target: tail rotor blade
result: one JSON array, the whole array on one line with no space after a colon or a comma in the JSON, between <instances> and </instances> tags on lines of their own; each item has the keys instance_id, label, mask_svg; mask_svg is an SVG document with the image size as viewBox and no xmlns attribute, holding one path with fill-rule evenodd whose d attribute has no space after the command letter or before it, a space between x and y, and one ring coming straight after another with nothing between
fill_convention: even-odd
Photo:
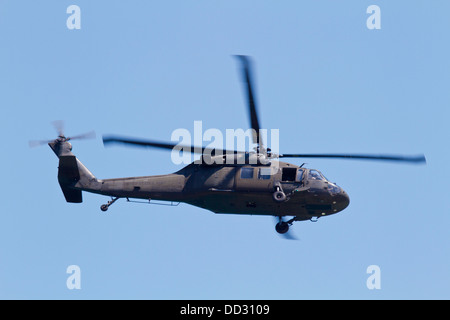
<instances>
[{"instance_id":1,"label":"tail rotor blade","mask_svg":"<svg viewBox=\"0 0 450 320\"><path fill-rule=\"evenodd\" d=\"M57 132L59 137L64 137L64 121L62 120L56 120L52 122L52 124Z\"/></svg>"},{"instance_id":2,"label":"tail rotor blade","mask_svg":"<svg viewBox=\"0 0 450 320\"><path fill-rule=\"evenodd\" d=\"M84 139L94 139L96 138L96 134L95 131L91 131L80 135L73 136L68 139L72 140L76 140L75 139L79 140Z\"/></svg>"},{"instance_id":3,"label":"tail rotor blade","mask_svg":"<svg viewBox=\"0 0 450 320\"><path fill-rule=\"evenodd\" d=\"M32 148L37 147L42 145L47 144L53 141L54 140L32 140L30 141L29 142L29 147Z\"/></svg>"},{"instance_id":4,"label":"tail rotor blade","mask_svg":"<svg viewBox=\"0 0 450 320\"><path fill-rule=\"evenodd\" d=\"M29 146L32 148L43 145L53 142L65 142L71 140L92 139L96 137L95 131L91 131L83 134L70 137L66 138L64 134L64 122L61 120L57 120L52 122L51 122L53 126L56 130L58 134L57 138L53 140L33 140L29 141Z\"/></svg>"}]
</instances>

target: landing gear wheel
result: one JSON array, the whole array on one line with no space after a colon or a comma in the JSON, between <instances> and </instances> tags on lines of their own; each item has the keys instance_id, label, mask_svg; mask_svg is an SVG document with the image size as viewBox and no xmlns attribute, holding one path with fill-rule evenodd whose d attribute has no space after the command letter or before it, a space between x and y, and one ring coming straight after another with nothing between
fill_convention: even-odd
<instances>
[{"instance_id":1,"label":"landing gear wheel","mask_svg":"<svg viewBox=\"0 0 450 320\"><path fill-rule=\"evenodd\" d=\"M282 191L278 190L273 193L273 199L277 202L282 202L286 201L286 194Z\"/></svg>"},{"instance_id":2,"label":"landing gear wheel","mask_svg":"<svg viewBox=\"0 0 450 320\"><path fill-rule=\"evenodd\" d=\"M100 211L106 212L108 210L109 206L110 206L116 201L120 198L118 197L114 198L112 198L112 200L107 202L107 204L105 204L101 205L100 209L102 210Z\"/></svg>"},{"instance_id":3,"label":"landing gear wheel","mask_svg":"<svg viewBox=\"0 0 450 320\"><path fill-rule=\"evenodd\" d=\"M281 234L284 234L288 232L289 228L289 224L287 222L281 221L280 220L275 226L276 231Z\"/></svg>"}]
</instances>

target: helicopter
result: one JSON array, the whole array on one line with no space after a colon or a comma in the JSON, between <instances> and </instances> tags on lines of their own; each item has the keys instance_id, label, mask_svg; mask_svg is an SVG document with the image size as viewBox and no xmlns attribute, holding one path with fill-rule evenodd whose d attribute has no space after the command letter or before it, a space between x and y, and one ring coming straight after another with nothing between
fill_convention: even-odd
<instances>
[{"instance_id":1,"label":"helicopter","mask_svg":"<svg viewBox=\"0 0 450 320\"><path fill-rule=\"evenodd\" d=\"M319 170L280 161L284 158L309 158L352 159L386 161L413 163L427 163L424 155L409 156L399 155L344 154L277 154L265 145L261 132L252 76L252 61L250 57L239 55L240 71L242 76L253 142L257 146L251 151L226 150L212 147L195 147L166 142L108 135L103 136L103 145L122 144L130 146L171 150L175 149L200 154L200 159L191 163L174 173L161 175L123 178L99 179L92 174L72 152L72 145L69 141L77 139L92 138L93 133L70 137L65 136L60 123L56 123L59 138L49 141L30 142L30 146L47 143L59 159L58 180L66 201L70 203L81 203L83 191L112 197L110 201L100 207L104 213L119 199L130 201L161 201L173 204L185 203L217 213L249 215L265 215L274 216L277 220L275 224L276 232L289 238L288 231L294 222L308 220L315 221L322 217L338 213L347 208L350 202L349 196L344 189L327 179Z\"/></svg>"}]
</instances>

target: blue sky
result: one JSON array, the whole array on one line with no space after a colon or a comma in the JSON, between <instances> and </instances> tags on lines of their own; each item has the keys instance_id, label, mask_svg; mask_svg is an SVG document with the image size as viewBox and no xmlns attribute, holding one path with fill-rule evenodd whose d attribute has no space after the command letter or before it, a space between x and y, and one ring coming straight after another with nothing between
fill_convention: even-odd
<instances>
[{"instance_id":1,"label":"blue sky","mask_svg":"<svg viewBox=\"0 0 450 320\"><path fill-rule=\"evenodd\" d=\"M448 183L450 78L449 3L442 1L268 1L48 1L42 2L1 0L0 5L0 90L2 151L2 173L0 215L0 299L446 299L450 298L450 260ZM205 129L248 128L249 124L239 70L233 54L252 55L255 65L255 82L262 128L279 129L281 153L376 153L425 154L428 164L419 166L361 161L295 159L291 162L318 169L348 192L351 206L339 214L311 222L295 222L293 229L300 241L287 241L276 235L272 217L221 215L183 204L176 207L134 204L119 201L105 214L98 208L109 198L85 193L83 204L66 204L56 179L58 160L47 146L29 149L28 140L56 138L51 121L63 119L67 135L96 130L97 139L73 142L75 155L99 178L168 174L182 168L170 162L170 153L121 147L103 148L102 134L116 134L168 141L175 128L193 129L194 121L201 120ZM74 4L81 8L81 30L69 30L66 26L67 6ZM366 7L374 4L381 8L381 30L368 30ZM81 270L81 290L68 290L66 267L77 264ZM368 290L366 268L377 264L381 271L381 290Z\"/></svg>"}]
</instances>

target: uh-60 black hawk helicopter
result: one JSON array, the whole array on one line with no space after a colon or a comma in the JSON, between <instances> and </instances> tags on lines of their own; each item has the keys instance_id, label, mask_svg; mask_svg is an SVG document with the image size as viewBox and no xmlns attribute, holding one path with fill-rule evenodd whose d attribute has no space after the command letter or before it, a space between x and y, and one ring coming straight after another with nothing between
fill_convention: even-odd
<instances>
[{"instance_id":1,"label":"uh-60 black hawk helicopter","mask_svg":"<svg viewBox=\"0 0 450 320\"><path fill-rule=\"evenodd\" d=\"M69 140L90 137L91 133L70 138L65 137L60 127L58 139L46 142L59 158L58 180L67 202L82 203L82 191L111 196L111 200L101 206L101 211L106 211L118 199L144 199L148 201L157 200L186 203L218 213L257 215L271 215L278 219L275 228L277 232L289 238L288 231L294 221L313 220L342 211L349 205L349 196L343 189L326 179L318 170L279 161L282 158L329 158L362 159L416 163L425 163L424 155L412 156L353 154L275 154L265 146L261 138L257 109L252 83L251 60L246 56L237 56L241 64L254 143L258 146L253 151L245 152L212 148L184 146L178 144L112 136L103 136L103 144L119 143L141 147L148 147L172 150L176 147L182 150L201 154L201 161L195 161L175 173L163 175L108 179L98 179L80 162L72 152L72 146ZM286 222L282 217L291 217Z\"/></svg>"}]
</instances>

